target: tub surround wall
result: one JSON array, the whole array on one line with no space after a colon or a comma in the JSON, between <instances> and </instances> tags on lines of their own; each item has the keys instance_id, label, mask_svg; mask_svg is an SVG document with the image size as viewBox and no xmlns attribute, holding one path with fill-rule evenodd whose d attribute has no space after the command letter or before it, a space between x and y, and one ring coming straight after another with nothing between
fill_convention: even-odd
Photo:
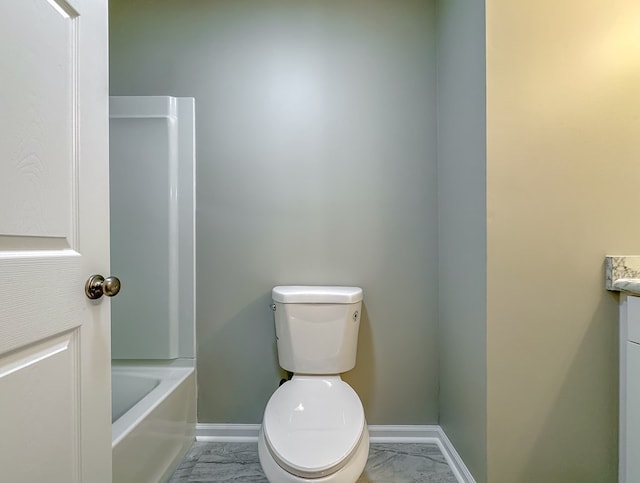
<instances>
[{"instance_id":1,"label":"tub surround wall","mask_svg":"<svg viewBox=\"0 0 640 483\"><path fill-rule=\"evenodd\" d=\"M113 480L119 483L153 483L167 479L194 439L196 398L195 375L195 322L194 179L195 169L194 118L194 99L188 98L138 96L110 98L111 250L112 270L121 277L124 290L112 303L112 345L113 413L112 434ZM136 359L127 364L121 359Z\"/></svg>"},{"instance_id":2,"label":"tub surround wall","mask_svg":"<svg viewBox=\"0 0 640 483\"><path fill-rule=\"evenodd\" d=\"M112 359L170 359L195 357L195 152L194 99L165 96L112 97L110 101L110 169L111 249L112 271L120 277L124 289L112 303Z\"/></svg>"},{"instance_id":3,"label":"tub surround wall","mask_svg":"<svg viewBox=\"0 0 640 483\"><path fill-rule=\"evenodd\" d=\"M365 294L356 369L344 375L363 401L368 421L373 424L421 424L437 422L437 215L435 59L434 10L432 0L312 1L285 0L111 0L111 93L115 95L167 94L195 96L197 107L198 190L197 209L198 306L197 313L199 422L260 423L265 405L282 375L277 362L270 293L272 286L287 284L332 284L362 286Z\"/></svg>"}]
</instances>

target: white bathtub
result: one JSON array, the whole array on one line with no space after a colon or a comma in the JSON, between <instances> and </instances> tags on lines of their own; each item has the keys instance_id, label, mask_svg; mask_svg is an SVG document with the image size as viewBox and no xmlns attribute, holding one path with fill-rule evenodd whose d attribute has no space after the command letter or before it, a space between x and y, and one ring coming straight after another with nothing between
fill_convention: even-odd
<instances>
[{"instance_id":1,"label":"white bathtub","mask_svg":"<svg viewBox=\"0 0 640 483\"><path fill-rule=\"evenodd\" d=\"M166 481L179 463L194 440L195 424L195 373L192 362L177 361L172 363L140 364L130 364L114 361L112 367L112 395L113 418L112 427L113 483L156 483Z\"/></svg>"}]
</instances>

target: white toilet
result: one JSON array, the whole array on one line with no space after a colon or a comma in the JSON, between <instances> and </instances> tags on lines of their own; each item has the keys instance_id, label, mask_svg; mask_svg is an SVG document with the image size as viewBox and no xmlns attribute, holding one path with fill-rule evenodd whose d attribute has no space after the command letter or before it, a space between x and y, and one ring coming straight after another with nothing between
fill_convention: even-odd
<instances>
[{"instance_id":1,"label":"white toilet","mask_svg":"<svg viewBox=\"0 0 640 483\"><path fill-rule=\"evenodd\" d=\"M365 466L369 450L369 436L362 404L354 390L340 378L339 374L351 370L355 365L363 291L357 287L309 286L279 286L272 290L277 345L280 367L294 373L293 378L279 387L267 403L258 442L259 458L265 474L270 483L353 483L359 478Z\"/></svg>"}]
</instances>

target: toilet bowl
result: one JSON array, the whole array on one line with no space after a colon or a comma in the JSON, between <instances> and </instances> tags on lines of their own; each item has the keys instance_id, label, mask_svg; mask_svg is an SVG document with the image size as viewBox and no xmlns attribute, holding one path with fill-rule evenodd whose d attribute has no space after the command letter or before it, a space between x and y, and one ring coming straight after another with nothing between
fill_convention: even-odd
<instances>
[{"instance_id":1,"label":"toilet bowl","mask_svg":"<svg viewBox=\"0 0 640 483\"><path fill-rule=\"evenodd\" d=\"M259 457L266 475L270 482L276 483L303 482L342 482L356 481L364 469L368 455L369 441L368 432L361 402L353 389L338 376L309 376L295 375L292 380L282 385L272 396L267 405L259 438Z\"/></svg>"},{"instance_id":2,"label":"toilet bowl","mask_svg":"<svg viewBox=\"0 0 640 483\"><path fill-rule=\"evenodd\" d=\"M362 290L356 287L316 287L287 286L273 288L277 343L280 366L294 373L293 378L279 387L270 398L266 406L258 442L259 458L266 477L272 483L354 483L364 470L369 450L369 436L362 404L357 394L339 375L354 367L361 306Z\"/></svg>"}]
</instances>

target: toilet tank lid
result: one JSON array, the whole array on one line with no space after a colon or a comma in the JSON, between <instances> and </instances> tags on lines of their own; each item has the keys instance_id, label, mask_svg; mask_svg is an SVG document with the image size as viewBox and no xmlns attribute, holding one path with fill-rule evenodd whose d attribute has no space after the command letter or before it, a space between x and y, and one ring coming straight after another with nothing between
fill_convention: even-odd
<instances>
[{"instance_id":1,"label":"toilet tank lid","mask_svg":"<svg viewBox=\"0 0 640 483\"><path fill-rule=\"evenodd\" d=\"M363 290L358 287L336 286L305 286L298 285L294 286L277 286L272 289L272 297L273 301L281 303L305 303L348 304L360 302L363 298Z\"/></svg>"}]
</instances>

